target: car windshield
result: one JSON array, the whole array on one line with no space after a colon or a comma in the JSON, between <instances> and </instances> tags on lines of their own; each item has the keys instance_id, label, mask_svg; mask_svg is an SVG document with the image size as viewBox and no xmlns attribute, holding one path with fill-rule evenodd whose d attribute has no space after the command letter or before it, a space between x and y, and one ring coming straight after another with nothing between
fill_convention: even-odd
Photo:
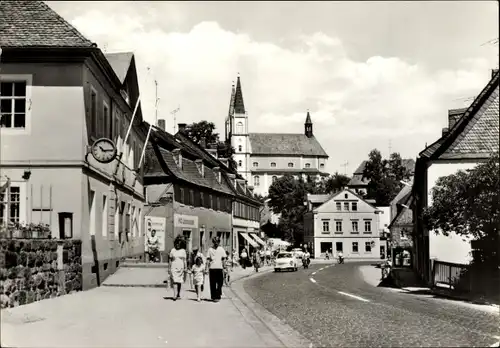
<instances>
[{"instance_id":1,"label":"car windshield","mask_svg":"<svg viewBox=\"0 0 500 348\"><path fill-rule=\"evenodd\" d=\"M292 257L290 253L282 253L278 254L277 258L279 259L284 258L290 258Z\"/></svg>"}]
</instances>

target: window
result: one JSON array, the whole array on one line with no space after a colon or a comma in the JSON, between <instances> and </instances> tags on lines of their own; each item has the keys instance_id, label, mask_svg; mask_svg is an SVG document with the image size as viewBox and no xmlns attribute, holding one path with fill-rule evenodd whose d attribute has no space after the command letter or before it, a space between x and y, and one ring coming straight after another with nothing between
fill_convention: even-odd
<instances>
[{"instance_id":1,"label":"window","mask_svg":"<svg viewBox=\"0 0 500 348\"><path fill-rule=\"evenodd\" d=\"M114 117L113 136L113 138L117 146L118 146L118 142L120 135L120 130L121 128L119 114L118 110L115 110Z\"/></svg>"},{"instance_id":2,"label":"window","mask_svg":"<svg viewBox=\"0 0 500 348\"><path fill-rule=\"evenodd\" d=\"M111 138L110 131L111 127L110 122L110 118L109 109L108 105L104 102L103 103L103 126L101 132L102 130L102 136L107 138Z\"/></svg>"},{"instance_id":3,"label":"window","mask_svg":"<svg viewBox=\"0 0 500 348\"><path fill-rule=\"evenodd\" d=\"M205 199L204 201L205 194L202 192L200 192L200 203L201 207L205 207Z\"/></svg>"},{"instance_id":4,"label":"window","mask_svg":"<svg viewBox=\"0 0 500 348\"><path fill-rule=\"evenodd\" d=\"M238 162L238 166L241 167L242 166L242 162L240 159Z\"/></svg>"},{"instance_id":5,"label":"window","mask_svg":"<svg viewBox=\"0 0 500 348\"><path fill-rule=\"evenodd\" d=\"M192 190L190 190L189 195L189 205L194 205L194 191Z\"/></svg>"},{"instance_id":6,"label":"window","mask_svg":"<svg viewBox=\"0 0 500 348\"><path fill-rule=\"evenodd\" d=\"M26 108L27 100L26 95L27 87L27 81L1 81L0 106L1 115L0 127L5 128L22 129L26 128Z\"/></svg>"},{"instance_id":7,"label":"window","mask_svg":"<svg viewBox=\"0 0 500 348\"><path fill-rule=\"evenodd\" d=\"M253 167L258 167L258 162L253 162Z\"/></svg>"},{"instance_id":8,"label":"window","mask_svg":"<svg viewBox=\"0 0 500 348\"><path fill-rule=\"evenodd\" d=\"M216 205L217 203L216 209L219 210L220 210L220 197L217 197L216 200Z\"/></svg>"},{"instance_id":9,"label":"window","mask_svg":"<svg viewBox=\"0 0 500 348\"><path fill-rule=\"evenodd\" d=\"M409 234L406 228L404 228L401 230L400 239L403 240L408 240L408 234Z\"/></svg>"},{"instance_id":10,"label":"window","mask_svg":"<svg viewBox=\"0 0 500 348\"><path fill-rule=\"evenodd\" d=\"M336 232L342 232L342 221L336 221Z\"/></svg>"},{"instance_id":11,"label":"window","mask_svg":"<svg viewBox=\"0 0 500 348\"><path fill-rule=\"evenodd\" d=\"M329 225L329 220L324 220L322 221L323 233L328 233L330 232Z\"/></svg>"},{"instance_id":12,"label":"window","mask_svg":"<svg viewBox=\"0 0 500 348\"><path fill-rule=\"evenodd\" d=\"M343 252L343 243L341 242L336 242L336 251L339 252L339 251Z\"/></svg>"},{"instance_id":13,"label":"window","mask_svg":"<svg viewBox=\"0 0 500 348\"><path fill-rule=\"evenodd\" d=\"M241 152L242 152L242 145L238 145L238 151Z\"/></svg>"},{"instance_id":14,"label":"window","mask_svg":"<svg viewBox=\"0 0 500 348\"><path fill-rule=\"evenodd\" d=\"M127 238L131 233L131 207L130 203L128 203L125 218L125 230Z\"/></svg>"},{"instance_id":15,"label":"window","mask_svg":"<svg viewBox=\"0 0 500 348\"><path fill-rule=\"evenodd\" d=\"M346 194L344 195L345 199L348 199L348 194Z\"/></svg>"},{"instance_id":16,"label":"window","mask_svg":"<svg viewBox=\"0 0 500 348\"><path fill-rule=\"evenodd\" d=\"M272 183L273 183L277 180L277 176L272 176Z\"/></svg>"},{"instance_id":17,"label":"window","mask_svg":"<svg viewBox=\"0 0 500 348\"><path fill-rule=\"evenodd\" d=\"M371 251L371 242L365 242L365 252L370 253Z\"/></svg>"},{"instance_id":18,"label":"window","mask_svg":"<svg viewBox=\"0 0 500 348\"><path fill-rule=\"evenodd\" d=\"M340 202L336 202L336 209L337 211L341 211L341 203Z\"/></svg>"},{"instance_id":19,"label":"window","mask_svg":"<svg viewBox=\"0 0 500 348\"><path fill-rule=\"evenodd\" d=\"M349 211L349 202L344 202L344 209L345 211Z\"/></svg>"},{"instance_id":20,"label":"window","mask_svg":"<svg viewBox=\"0 0 500 348\"><path fill-rule=\"evenodd\" d=\"M138 233L139 237L142 236L142 225L144 225L140 222L144 221L142 219L142 212L141 208L138 209L137 218L138 222L137 225Z\"/></svg>"},{"instance_id":21,"label":"window","mask_svg":"<svg viewBox=\"0 0 500 348\"><path fill-rule=\"evenodd\" d=\"M91 190L90 189L89 196L89 223L89 227L90 235L95 235L96 223L96 217L95 196L95 191Z\"/></svg>"},{"instance_id":22,"label":"window","mask_svg":"<svg viewBox=\"0 0 500 348\"><path fill-rule=\"evenodd\" d=\"M358 247L358 242L352 242L352 251L353 253L357 253L359 252Z\"/></svg>"},{"instance_id":23,"label":"window","mask_svg":"<svg viewBox=\"0 0 500 348\"><path fill-rule=\"evenodd\" d=\"M371 221L365 221L364 223L365 227L364 231L368 233L371 233Z\"/></svg>"},{"instance_id":24,"label":"window","mask_svg":"<svg viewBox=\"0 0 500 348\"><path fill-rule=\"evenodd\" d=\"M135 237L136 235L136 210L135 206L132 206L131 218L132 220L132 228L131 226L132 232L132 236Z\"/></svg>"},{"instance_id":25,"label":"window","mask_svg":"<svg viewBox=\"0 0 500 348\"><path fill-rule=\"evenodd\" d=\"M209 198L209 208L213 209L213 197L210 193Z\"/></svg>"},{"instance_id":26,"label":"window","mask_svg":"<svg viewBox=\"0 0 500 348\"><path fill-rule=\"evenodd\" d=\"M184 204L185 203L184 190L183 188L180 188L180 198L179 202Z\"/></svg>"},{"instance_id":27,"label":"window","mask_svg":"<svg viewBox=\"0 0 500 348\"><path fill-rule=\"evenodd\" d=\"M311 164L310 166L310 163L306 163L305 166L305 168L310 168Z\"/></svg>"},{"instance_id":28,"label":"window","mask_svg":"<svg viewBox=\"0 0 500 348\"><path fill-rule=\"evenodd\" d=\"M236 130L237 134L242 134L243 132L243 124L242 122L239 122L238 121L237 126Z\"/></svg>"},{"instance_id":29,"label":"window","mask_svg":"<svg viewBox=\"0 0 500 348\"><path fill-rule=\"evenodd\" d=\"M290 168L293 167L293 163L289 162L291 163L288 163L288 167Z\"/></svg>"},{"instance_id":30,"label":"window","mask_svg":"<svg viewBox=\"0 0 500 348\"><path fill-rule=\"evenodd\" d=\"M352 202L352 211L357 211L357 202Z\"/></svg>"},{"instance_id":31,"label":"window","mask_svg":"<svg viewBox=\"0 0 500 348\"><path fill-rule=\"evenodd\" d=\"M97 92L92 88L91 87L90 104L90 128L89 126L90 135L95 136L97 131Z\"/></svg>"},{"instance_id":32,"label":"window","mask_svg":"<svg viewBox=\"0 0 500 348\"><path fill-rule=\"evenodd\" d=\"M259 176L254 176L254 186L259 186L260 184L259 180L260 182Z\"/></svg>"},{"instance_id":33,"label":"window","mask_svg":"<svg viewBox=\"0 0 500 348\"><path fill-rule=\"evenodd\" d=\"M270 166L271 164L271 167L275 168L273 167L276 167L276 163L275 162L271 162Z\"/></svg>"},{"instance_id":34,"label":"window","mask_svg":"<svg viewBox=\"0 0 500 348\"><path fill-rule=\"evenodd\" d=\"M101 232L103 237L105 237L107 236L108 224L108 203L107 196L105 195L103 195L102 204L102 223Z\"/></svg>"},{"instance_id":35,"label":"window","mask_svg":"<svg viewBox=\"0 0 500 348\"><path fill-rule=\"evenodd\" d=\"M10 186L2 193L0 193L0 224L4 224L6 219L10 222L15 223L19 223L21 219L21 192L20 187L16 186Z\"/></svg>"}]
</instances>

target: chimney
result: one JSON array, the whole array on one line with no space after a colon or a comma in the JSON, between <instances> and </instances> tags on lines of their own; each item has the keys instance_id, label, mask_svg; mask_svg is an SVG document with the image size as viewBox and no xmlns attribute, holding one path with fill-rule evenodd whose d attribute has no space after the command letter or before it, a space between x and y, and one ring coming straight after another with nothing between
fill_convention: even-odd
<instances>
[{"instance_id":1,"label":"chimney","mask_svg":"<svg viewBox=\"0 0 500 348\"><path fill-rule=\"evenodd\" d=\"M202 177L205 177L204 172L204 167L202 159L197 159L196 158L195 163L199 172Z\"/></svg>"},{"instance_id":2,"label":"chimney","mask_svg":"<svg viewBox=\"0 0 500 348\"><path fill-rule=\"evenodd\" d=\"M164 131L165 131L166 127L166 123L165 119L158 119L157 123L157 127Z\"/></svg>"},{"instance_id":3,"label":"chimney","mask_svg":"<svg viewBox=\"0 0 500 348\"><path fill-rule=\"evenodd\" d=\"M206 149L207 148L206 139L204 136L202 136L200 142L200 146L204 149Z\"/></svg>"},{"instance_id":4,"label":"chimney","mask_svg":"<svg viewBox=\"0 0 500 348\"><path fill-rule=\"evenodd\" d=\"M221 175L220 168L218 167L213 167L212 170L214 173L217 179L218 183L221 183Z\"/></svg>"},{"instance_id":5,"label":"chimney","mask_svg":"<svg viewBox=\"0 0 500 348\"><path fill-rule=\"evenodd\" d=\"M445 127L447 128L443 128L442 131L442 135L443 137L448 133L449 129L450 128Z\"/></svg>"},{"instance_id":6,"label":"chimney","mask_svg":"<svg viewBox=\"0 0 500 348\"><path fill-rule=\"evenodd\" d=\"M184 133L187 125L186 123L178 123L178 132Z\"/></svg>"},{"instance_id":7,"label":"chimney","mask_svg":"<svg viewBox=\"0 0 500 348\"><path fill-rule=\"evenodd\" d=\"M234 188L236 185L236 175L234 174L228 173L227 176L229 177L230 181Z\"/></svg>"},{"instance_id":8,"label":"chimney","mask_svg":"<svg viewBox=\"0 0 500 348\"><path fill-rule=\"evenodd\" d=\"M172 154L177 165L181 170L182 168L182 154L180 149L176 148L177 149L172 150Z\"/></svg>"}]
</instances>

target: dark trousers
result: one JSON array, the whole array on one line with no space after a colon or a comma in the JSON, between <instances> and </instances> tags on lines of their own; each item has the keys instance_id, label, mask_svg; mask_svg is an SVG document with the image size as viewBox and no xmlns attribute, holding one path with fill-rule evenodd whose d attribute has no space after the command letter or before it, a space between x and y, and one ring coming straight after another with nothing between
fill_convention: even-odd
<instances>
[{"instance_id":1,"label":"dark trousers","mask_svg":"<svg viewBox=\"0 0 500 348\"><path fill-rule=\"evenodd\" d=\"M221 269L210 269L209 272L210 287L211 297L212 300L221 300L223 281L223 270Z\"/></svg>"}]
</instances>

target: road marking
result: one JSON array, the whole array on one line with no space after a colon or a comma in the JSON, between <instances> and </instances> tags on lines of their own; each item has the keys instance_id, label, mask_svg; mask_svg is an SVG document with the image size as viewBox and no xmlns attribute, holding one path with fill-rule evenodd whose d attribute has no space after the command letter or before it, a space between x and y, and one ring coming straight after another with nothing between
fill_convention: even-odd
<instances>
[{"instance_id":1,"label":"road marking","mask_svg":"<svg viewBox=\"0 0 500 348\"><path fill-rule=\"evenodd\" d=\"M338 293L357 299L364 302L370 302L370 301L361 297L347 293L340 291L338 291Z\"/></svg>"},{"instance_id":2,"label":"road marking","mask_svg":"<svg viewBox=\"0 0 500 348\"><path fill-rule=\"evenodd\" d=\"M315 275L316 273L317 272L313 272L312 275Z\"/></svg>"},{"instance_id":3,"label":"road marking","mask_svg":"<svg viewBox=\"0 0 500 348\"><path fill-rule=\"evenodd\" d=\"M311 282L316 283L316 280L312 278L309 278Z\"/></svg>"},{"instance_id":4,"label":"road marking","mask_svg":"<svg viewBox=\"0 0 500 348\"><path fill-rule=\"evenodd\" d=\"M321 268L317 271L320 271L324 269L325 268Z\"/></svg>"}]
</instances>

